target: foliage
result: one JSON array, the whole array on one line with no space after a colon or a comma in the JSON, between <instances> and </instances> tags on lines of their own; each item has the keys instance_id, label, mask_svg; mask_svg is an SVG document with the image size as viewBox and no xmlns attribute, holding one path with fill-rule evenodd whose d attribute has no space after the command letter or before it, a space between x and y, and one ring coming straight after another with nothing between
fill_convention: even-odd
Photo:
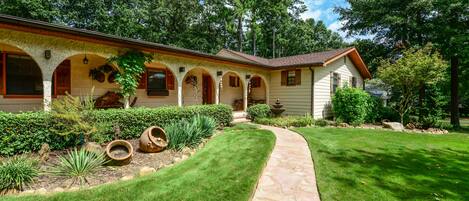
<instances>
[{"instance_id":1,"label":"foliage","mask_svg":"<svg viewBox=\"0 0 469 201\"><path fill-rule=\"evenodd\" d=\"M60 178L64 178L73 180L70 186L76 183L83 185L88 182L87 177L99 169L103 165L107 162L104 153L97 154L93 152L89 152L84 149L79 150L73 149L75 150L70 151L67 156L59 156L59 163L52 167L48 173L49 173Z\"/></svg>"},{"instance_id":2,"label":"foliage","mask_svg":"<svg viewBox=\"0 0 469 201\"><path fill-rule=\"evenodd\" d=\"M5 161L0 161L0 195L9 191L12 190L22 191L24 186L29 184L33 182L38 175L39 168L38 167L38 161L24 156L17 156L10 158L3 160Z\"/></svg>"},{"instance_id":3,"label":"foliage","mask_svg":"<svg viewBox=\"0 0 469 201\"><path fill-rule=\"evenodd\" d=\"M314 124L315 126L324 127L329 125L328 121L324 119L316 119L314 122Z\"/></svg>"},{"instance_id":4,"label":"foliage","mask_svg":"<svg viewBox=\"0 0 469 201\"><path fill-rule=\"evenodd\" d=\"M190 118L198 114L214 118L218 126L225 126L230 124L232 120L232 110L230 106L226 105L203 105L199 106L190 106L181 108L176 106L153 108L133 108L128 110L116 109L87 111L85 115L97 130L88 137L101 143L117 138L124 139L133 139L138 138L145 129L151 126L163 126L172 122ZM3 135L0 139L0 155L11 155L36 151L40 150L42 143L48 143L52 150L59 150L78 145L81 140L74 135L60 135L66 129L55 123L50 113L41 112L11 113L0 112L0 131Z\"/></svg>"},{"instance_id":5,"label":"foliage","mask_svg":"<svg viewBox=\"0 0 469 201\"><path fill-rule=\"evenodd\" d=\"M313 125L314 121L311 115L307 114L303 116L288 116L272 118L259 118L255 119L255 123L280 127L292 127L290 126L299 127L304 127Z\"/></svg>"},{"instance_id":6,"label":"foliage","mask_svg":"<svg viewBox=\"0 0 469 201\"><path fill-rule=\"evenodd\" d=\"M168 148L173 149L180 150L187 146L190 147L195 147L202 142L203 139L211 136L216 127L216 123L212 118L204 116L197 115L187 120L186 119L179 121L171 123L164 127L165 131L168 135L169 141Z\"/></svg>"},{"instance_id":7,"label":"foliage","mask_svg":"<svg viewBox=\"0 0 469 201\"><path fill-rule=\"evenodd\" d=\"M368 108L367 113L365 118L365 122L373 123L380 122L382 119L382 113L384 109L383 103L380 97L370 96L368 100Z\"/></svg>"},{"instance_id":8,"label":"foliage","mask_svg":"<svg viewBox=\"0 0 469 201\"><path fill-rule=\"evenodd\" d=\"M345 200L349 201L380 200L394 201L407 200L465 200L469 197L469 193L466 189L469 183L465 176L469 174L469 160L466 160L469 156L469 139L467 134L455 134L435 135L398 132L375 129L341 128L298 128L294 130L302 134L308 143L315 166L318 187L321 193L321 200ZM356 185L362 186L356 189Z\"/></svg>"},{"instance_id":9,"label":"foliage","mask_svg":"<svg viewBox=\"0 0 469 201\"><path fill-rule=\"evenodd\" d=\"M382 61L378 71L378 75L380 79L391 87L392 95L397 101L394 105L394 107L399 114L401 123L404 123L404 117L415 105L415 101L417 93L421 86L434 84L442 81L445 77L444 73L447 67L446 63L442 59L439 53L433 50L431 46L428 45L420 49L411 48L404 51L402 57L396 61L393 61L389 59Z\"/></svg>"},{"instance_id":10,"label":"foliage","mask_svg":"<svg viewBox=\"0 0 469 201\"><path fill-rule=\"evenodd\" d=\"M339 88L336 92L332 99L333 110L336 118L338 121L342 121L349 124L358 125L364 123L368 114L369 110L370 99L370 95L361 89L355 88L346 87L344 88Z\"/></svg>"},{"instance_id":11,"label":"foliage","mask_svg":"<svg viewBox=\"0 0 469 201\"><path fill-rule=\"evenodd\" d=\"M110 200L115 201L141 201L156 200L163 201L186 200L199 201L218 200L245 201L251 198L255 190L256 185L275 144L275 136L269 131L257 129L235 130L228 128L224 133L211 140L193 156L183 162L170 167L166 167L153 174L128 181L114 182L110 184L97 186L93 188L71 192L57 193L45 195L15 196L3 197L2 200L9 201L47 201L54 200L79 201L83 200L94 201Z\"/></svg>"},{"instance_id":12,"label":"foliage","mask_svg":"<svg viewBox=\"0 0 469 201\"><path fill-rule=\"evenodd\" d=\"M251 120L255 120L257 118L264 118L269 117L271 112L270 107L269 105L265 104L258 104L248 107L247 112L248 116Z\"/></svg>"},{"instance_id":13,"label":"foliage","mask_svg":"<svg viewBox=\"0 0 469 201\"><path fill-rule=\"evenodd\" d=\"M141 76L145 71L145 63L150 62L154 59L152 55L133 50L121 55L112 57L108 61L112 63L116 63L118 67L118 71L116 74L115 82L119 84L121 92L125 99L125 107L128 108L129 106L129 97L135 95Z\"/></svg>"},{"instance_id":14,"label":"foliage","mask_svg":"<svg viewBox=\"0 0 469 201\"><path fill-rule=\"evenodd\" d=\"M88 136L97 129L89 121L84 114L85 112L93 110L94 102L92 96L87 96L82 99L79 97L75 97L68 94L64 97L53 101L52 104L51 116L54 127L51 128L53 132L62 135L66 136L71 135L80 136L78 135Z\"/></svg>"},{"instance_id":15,"label":"foliage","mask_svg":"<svg viewBox=\"0 0 469 201\"><path fill-rule=\"evenodd\" d=\"M207 116L197 115L190 120L200 129L201 134L203 138L207 138L211 136L216 128L217 128L217 124L215 120L212 118Z\"/></svg>"}]
</instances>

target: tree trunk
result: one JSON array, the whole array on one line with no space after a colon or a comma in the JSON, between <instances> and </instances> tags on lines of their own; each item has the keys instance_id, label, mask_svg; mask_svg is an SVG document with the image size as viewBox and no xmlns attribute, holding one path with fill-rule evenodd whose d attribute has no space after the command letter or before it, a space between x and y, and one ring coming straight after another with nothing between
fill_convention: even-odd
<instances>
[{"instance_id":1,"label":"tree trunk","mask_svg":"<svg viewBox=\"0 0 469 201\"><path fill-rule=\"evenodd\" d=\"M419 106L418 111L418 115L419 121L421 121L423 117L423 104L425 97L425 87L424 83L421 83L419 87L419 91L418 108Z\"/></svg>"},{"instance_id":2,"label":"tree trunk","mask_svg":"<svg viewBox=\"0 0 469 201\"><path fill-rule=\"evenodd\" d=\"M459 116L459 103L458 88L459 80L458 82L459 59L457 56L453 56L452 58L451 56L451 103L450 107L451 115L451 123L453 127L458 128L460 127Z\"/></svg>"},{"instance_id":3,"label":"tree trunk","mask_svg":"<svg viewBox=\"0 0 469 201\"><path fill-rule=\"evenodd\" d=\"M253 55L255 56L257 55L256 51L257 52L256 42L257 38L255 29L253 26L252 31L253 37L252 41L253 39L253 45L252 43L253 49Z\"/></svg>"},{"instance_id":4,"label":"tree trunk","mask_svg":"<svg viewBox=\"0 0 469 201\"><path fill-rule=\"evenodd\" d=\"M130 107L130 97L124 97L124 109L129 109Z\"/></svg>"},{"instance_id":5,"label":"tree trunk","mask_svg":"<svg viewBox=\"0 0 469 201\"><path fill-rule=\"evenodd\" d=\"M237 33L238 31L238 48L239 52L242 52L243 35L242 22L242 16L239 16L238 19L238 25L237 29L238 27Z\"/></svg>"}]
</instances>

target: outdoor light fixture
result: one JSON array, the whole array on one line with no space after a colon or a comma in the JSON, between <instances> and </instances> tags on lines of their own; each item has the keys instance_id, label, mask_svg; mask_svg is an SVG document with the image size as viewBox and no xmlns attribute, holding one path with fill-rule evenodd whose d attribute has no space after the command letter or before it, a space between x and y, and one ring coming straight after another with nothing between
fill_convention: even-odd
<instances>
[{"instance_id":1,"label":"outdoor light fixture","mask_svg":"<svg viewBox=\"0 0 469 201\"><path fill-rule=\"evenodd\" d=\"M217 76L222 76L223 72L221 71L217 71Z\"/></svg>"},{"instance_id":2,"label":"outdoor light fixture","mask_svg":"<svg viewBox=\"0 0 469 201\"><path fill-rule=\"evenodd\" d=\"M251 77L251 75L250 74L246 74L246 79L250 79Z\"/></svg>"},{"instance_id":3,"label":"outdoor light fixture","mask_svg":"<svg viewBox=\"0 0 469 201\"><path fill-rule=\"evenodd\" d=\"M45 50L44 55L44 56L46 59L50 59L51 57L51 50Z\"/></svg>"},{"instance_id":4,"label":"outdoor light fixture","mask_svg":"<svg viewBox=\"0 0 469 201\"><path fill-rule=\"evenodd\" d=\"M85 53L85 56L83 60L83 64L88 64L89 61Z\"/></svg>"},{"instance_id":5,"label":"outdoor light fixture","mask_svg":"<svg viewBox=\"0 0 469 201\"><path fill-rule=\"evenodd\" d=\"M179 67L179 72L181 73L185 72L185 67Z\"/></svg>"}]
</instances>

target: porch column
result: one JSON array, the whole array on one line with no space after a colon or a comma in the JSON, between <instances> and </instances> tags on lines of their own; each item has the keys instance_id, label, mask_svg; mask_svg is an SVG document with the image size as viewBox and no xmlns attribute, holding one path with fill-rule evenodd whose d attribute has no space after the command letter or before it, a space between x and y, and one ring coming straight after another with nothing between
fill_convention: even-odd
<instances>
[{"instance_id":1,"label":"porch column","mask_svg":"<svg viewBox=\"0 0 469 201\"><path fill-rule=\"evenodd\" d=\"M215 89L215 104L218 104L216 105L220 104L220 87L221 79L217 79Z\"/></svg>"},{"instance_id":2,"label":"porch column","mask_svg":"<svg viewBox=\"0 0 469 201\"><path fill-rule=\"evenodd\" d=\"M183 106L183 102L182 87L182 80L181 82L179 78L178 80L178 88L177 93L178 91L177 95L178 93L178 106L181 107Z\"/></svg>"},{"instance_id":3,"label":"porch column","mask_svg":"<svg viewBox=\"0 0 469 201\"><path fill-rule=\"evenodd\" d=\"M43 78L43 101L44 111L49 111L51 110L52 94L52 83L51 79L49 79L45 78L44 80Z\"/></svg>"},{"instance_id":4,"label":"porch column","mask_svg":"<svg viewBox=\"0 0 469 201\"><path fill-rule=\"evenodd\" d=\"M247 111L248 103L248 83L247 81L243 89L243 103L244 111Z\"/></svg>"}]
</instances>

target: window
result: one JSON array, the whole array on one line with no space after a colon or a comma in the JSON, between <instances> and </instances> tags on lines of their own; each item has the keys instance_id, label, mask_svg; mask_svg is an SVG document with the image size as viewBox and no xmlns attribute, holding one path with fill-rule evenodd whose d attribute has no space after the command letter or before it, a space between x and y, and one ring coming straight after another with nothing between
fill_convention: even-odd
<instances>
[{"instance_id":1,"label":"window","mask_svg":"<svg viewBox=\"0 0 469 201\"><path fill-rule=\"evenodd\" d=\"M339 86L340 88L340 75L337 73L332 73L331 80L331 94L335 94L336 91Z\"/></svg>"},{"instance_id":2,"label":"window","mask_svg":"<svg viewBox=\"0 0 469 201\"><path fill-rule=\"evenodd\" d=\"M4 75L4 79L6 79L6 95L43 95L43 88L42 75L41 71L39 67L31 58L27 56L17 55L8 54L6 60L6 75Z\"/></svg>"},{"instance_id":3,"label":"window","mask_svg":"<svg viewBox=\"0 0 469 201\"><path fill-rule=\"evenodd\" d=\"M240 85L240 80L238 76L229 76L229 86L232 87L239 87Z\"/></svg>"},{"instance_id":4,"label":"window","mask_svg":"<svg viewBox=\"0 0 469 201\"><path fill-rule=\"evenodd\" d=\"M250 81L251 85L251 88L257 88L261 87L261 78L259 77L253 77L253 79L252 77Z\"/></svg>"},{"instance_id":5,"label":"window","mask_svg":"<svg viewBox=\"0 0 469 201\"><path fill-rule=\"evenodd\" d=\"M297 69L295 70L290 70L282 71L281 74L281 85L284 86L290 86L301 85L301 69Z\"/></svg>"},{"instance_id":6,"label":"window","mask_svg":"<svg viewBox=\"0 0 469 201\"><path fill-rule=\"evenodd\" d=\"M165 70L155 69L149 69L147 72L147 94L150 96L168 96L169 94L166 83L166 72Z\"/></svg>"},{"instance_id":7,"label":"window","mask_svg":"<svg viewBox=\"0 0 469 201\"><path fill-rule=\"evenodd\" d=\"M351 80L351 86L354 88L358 87L357 86L357 81L356 77L352 77Z\"/></svg>"}]
</instances>

